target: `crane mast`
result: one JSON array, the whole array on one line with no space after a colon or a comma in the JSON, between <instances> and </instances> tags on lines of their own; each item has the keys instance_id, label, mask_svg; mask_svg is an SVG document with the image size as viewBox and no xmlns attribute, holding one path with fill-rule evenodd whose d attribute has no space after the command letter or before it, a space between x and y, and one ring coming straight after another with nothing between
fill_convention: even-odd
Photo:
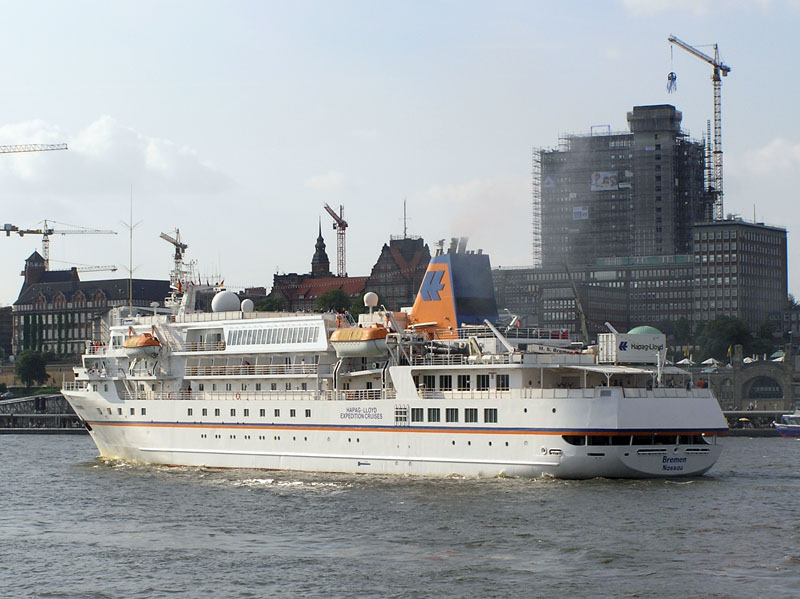
<instances>
[{"instance_id":1,"label":"crane mast","mask_svg":"<svg viewBox=\"0 0 800 599\"><path fill-rule=\"evenodd\" d=\"M344 278L347 274L346 267L346 260L345 237L348 224L343 218L343 206L340 205L338 215L327 203L323 206L334 221L333 227L337 232L337 275Z\"/></svg>"},{"instance_id":2,"label":"crane mast","mask_svg":"<svg viewBox=\"0 0 800 599\"><path fill-rule=\"evenodd\" d=\"M2 232L3 230L8 238L12 232L22 236L29 234L33 234L42 235L42 255L45 265L45 270L50 270L49 266L50 258L50 236L56 234L66 235L67 234L117 234L112 230L105 230L81 228L71 229L55 229L45 220L41 228L33 229L21 229L17 226L7 223L3 225Z\"/></svg>"},{"instance_id":3,"label":"crane mast","mask_svg":"<svg viewBox=\"0 0 800 599\"><path fill-rule=\"evenodd\" d=\"M714 58L675 37L674 35L670 35L668 41L709 64L713 67L712 78L714 97L714 126L713 157L713 181L715 198L714 205L714 219L720 221L723 217L723 170L722 147L721 116L721 77L726 77L732 69L720 61L718 45L714 43Z\"/></svg>"},{"instance_id":4,"label":"crane mast","mask_svg":"<svg viewBox=\"0 0 800 599\"><path fill-rule=\"evenodd\" d=\"M19 153L44 151L65 150L69 149L66 143L61 143L59 144L31 144L9 145L0 145L0 153Z\"/></svg>"}]
</instances>

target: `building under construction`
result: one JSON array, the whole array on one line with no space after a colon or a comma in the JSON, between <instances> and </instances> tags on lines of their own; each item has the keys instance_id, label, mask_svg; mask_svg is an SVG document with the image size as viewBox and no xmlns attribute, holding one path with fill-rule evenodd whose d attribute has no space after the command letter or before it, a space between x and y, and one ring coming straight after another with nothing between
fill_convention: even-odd
<instances>
[{"instance_id":1,"label":"building under construction","mask_svg":"<svg viewBox=\"0 0 800 599\"><path fill-rule=\"evenodd\" d=\"M693 141L681 129L682 114L670 105L636 106L627 116L630 132L593 131L587 135L569 135L562 137L558 150L540 151L541 175L539 201L541 241L541 265L547 267L593 264L598 257L645 256L684 254L691 252L692 223L711 220L715 196L707 192L704 179L705 163L705 145L701 142Z\"/></svg>"},{"instance_id":2,"label":"building under construction","mask_svg":"<svg viewBox=\"0 0 800 599\"><path fill-rule=\"evenodd\" d=\"M533 169L533 268L499 269L493 272L499 306L522 317L525 323L553 329L565 328L577 333L585 324L590 336L606 329L606 321L622 331L640 325L655 325L666 332L683 320L690 328L723 314L743 319L754 332L765 319L779 323L787 300L786 269L786 230L757 223L746 223L734 216L714 219L716 190L708 147L681 130L682 114L670 105L637 106L627 115L630 132L592 131L587 135L564 135L558 150L535 150Z\"/></svg>"}]
</instances>

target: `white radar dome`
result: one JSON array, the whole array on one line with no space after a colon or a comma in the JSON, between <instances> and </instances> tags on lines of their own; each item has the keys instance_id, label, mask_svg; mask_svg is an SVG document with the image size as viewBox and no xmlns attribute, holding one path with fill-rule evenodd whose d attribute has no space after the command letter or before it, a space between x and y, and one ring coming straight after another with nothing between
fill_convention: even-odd
<instances>
[{"instance_id":1,"label":"white radar dome","mask_svg":"<svg viewBox=\"0 0 800 599\"><path fill-rule=\"evenodd\" d=\"M213 298L211 303L212 311L215 312L239 311L240 307L240 302L237 295L233 292L228 290L224 290L217 293Z\"/></svg>"},{"instance_id":2,"label":"white radar dome","mask_svg":"<svg viewBox=\"0 0 800 599\"><path fill-rule=\"evenodd\" d=\"M241 311L247 313L253 312L254 308L254 303L251 299L247 298L241 301Z\"/></svg>"},{"instance_id":3,"label":"white radar dome","mask_svg":"<svg viewBox=\"0 0 800 599\"><path fill-rule=\"evenodd\" d=\"M363 298L364 304L366 307L373 308L377 306L378 302L378 295L374 292L367 292Z\"/></svg>"}]
</instances>

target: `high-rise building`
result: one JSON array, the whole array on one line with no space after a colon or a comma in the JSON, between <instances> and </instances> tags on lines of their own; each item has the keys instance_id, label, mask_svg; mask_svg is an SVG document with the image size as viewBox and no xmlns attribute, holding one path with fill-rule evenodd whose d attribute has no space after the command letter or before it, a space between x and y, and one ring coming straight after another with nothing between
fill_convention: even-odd
<instances>
[{"instance_id":1,"label":"high-rise building","mask_svg":"<svg viewBox=\"0 0 800 599\"><path fill-rule=\"evenodd\" d=\"M691 227L694 222L710 220L714 197L704 189L704 144L690 139L680 128L682 114L670 105L636 106L627 116L630 132L594 131L587 135L568 135L562 138L559 149L540 152L541 191L540 196L542 266L553 266L593 264L598 257L618 257L687 254L691 252Z\"/></svg>"},{"instance_id":2,"label":"high-rise building","mask_svg":"<svg viewBox=\"0 0 800 599\"><path fill-rule=\"evenodd\" d=\"M637 106L627 115L630 132L593 131L588 135L563 136L558 150L534 152L534 262L538 267L495 270L494 279L500 306L524 318L527 324L580 331L581 312L591 335L604 329L606 321L621 330L641 325L681 329L725 315L741 318L754 331L767 319L782 327L787 303L786 230L757 223L747 223L733 216L720 221L712 220L715 195L704 188L705 147L680 129L682 114L671 105Z\"/></svg>"},{"instance_id":3,"label":"high-rise building","mask_svg":"<svg viewBox=\"0 0 800 599\"><path fill-rule=\"evenodd\" d=\"M697 321L709 321L722 314L736 317L746 322L755 331L764 320L773 321L777 327L782 327L783 313L788 307L787 261L787 238L785 229L757 223L749 223L737 218L727 218L727 220L699 223L694 227L694 313Z\"/></svg>"}]
</instances>

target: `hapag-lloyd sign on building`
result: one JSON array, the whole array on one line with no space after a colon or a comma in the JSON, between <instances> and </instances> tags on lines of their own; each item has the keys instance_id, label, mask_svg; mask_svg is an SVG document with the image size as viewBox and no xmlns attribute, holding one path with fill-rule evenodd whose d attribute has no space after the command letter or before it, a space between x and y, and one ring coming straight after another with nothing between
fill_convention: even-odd
<instances>
[{"instance_id":1,"label":"hapag-lloyd sign on building","mask_svg":"<svg viewBox=\"0 0 800 599\"><path fill-rule=\"evenodd\" d=\"M634 363L657 364L659 353L663 356L666 346L666 337L662 334L634 334L612 333L600 333L598 337L598 354L599 362L608 363L620 362L625 363Z\"/></svg>"}]
</instances>

